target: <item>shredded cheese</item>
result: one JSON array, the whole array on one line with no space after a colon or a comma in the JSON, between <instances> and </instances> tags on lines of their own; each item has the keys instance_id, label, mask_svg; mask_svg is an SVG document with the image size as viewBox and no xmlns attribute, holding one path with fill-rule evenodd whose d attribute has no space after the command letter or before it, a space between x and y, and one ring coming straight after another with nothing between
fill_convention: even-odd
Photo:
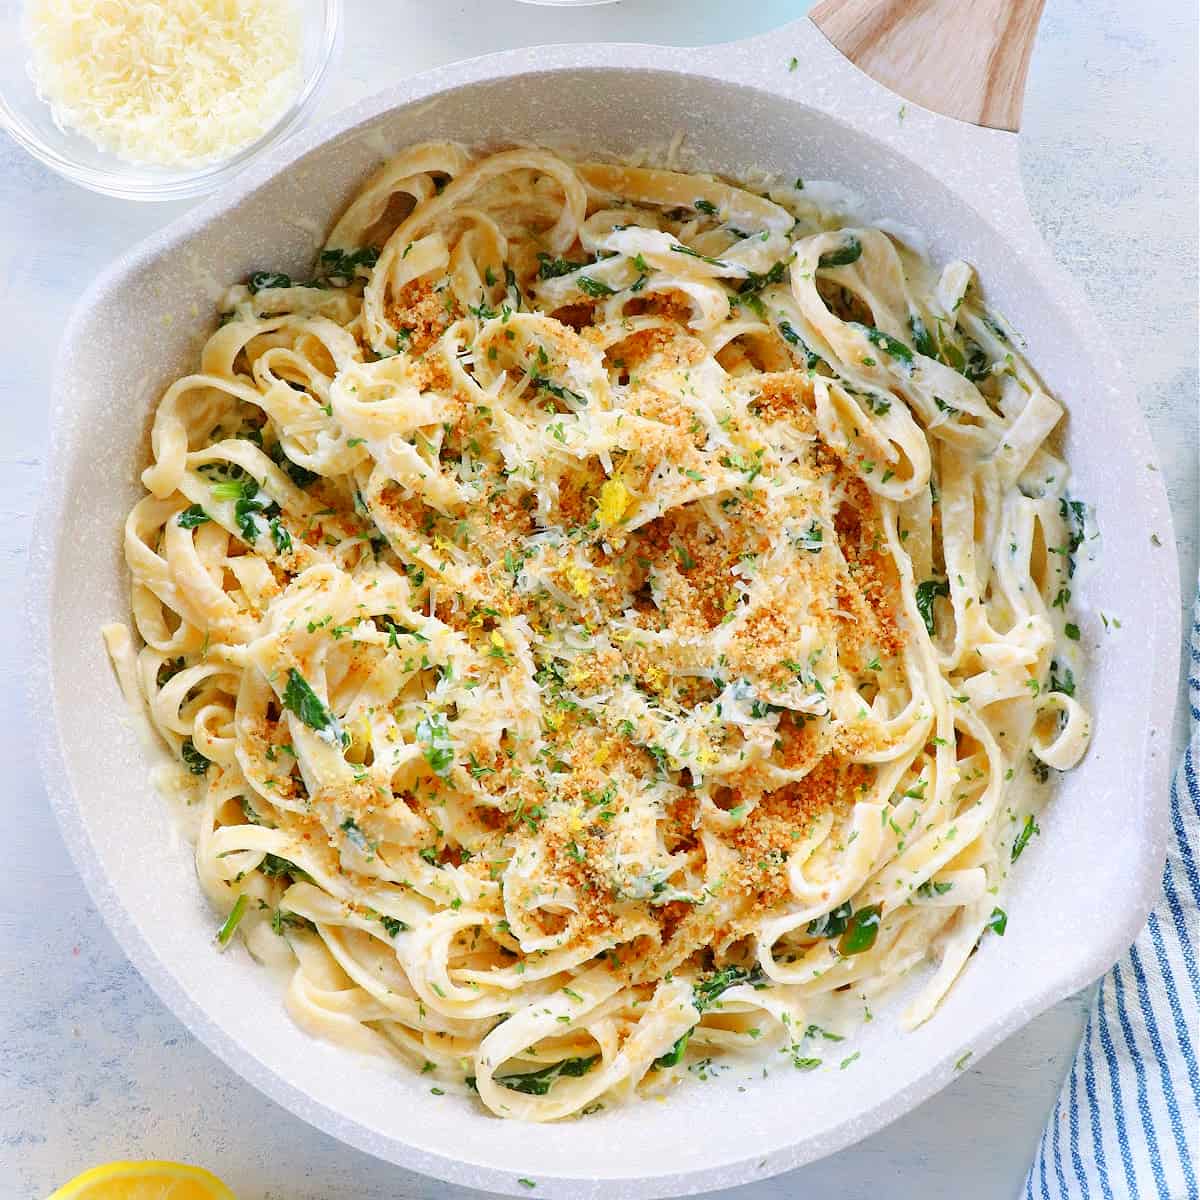
<instances>
[{"instance_id":1,"label":"shredded cheese","mask_svg":"<svg viewBox=\"0 0 1200 1200\"><path fill-rule=\"evenodd\" d=\"M278 120L301 89L301 28L294 0L30 0L26 9L27 36L32 52L32 76L40 97L49 104L58 127L82 134L99 147L132 162L188 166L223 160L256 140Z\"/></svg>"}]
</instances>

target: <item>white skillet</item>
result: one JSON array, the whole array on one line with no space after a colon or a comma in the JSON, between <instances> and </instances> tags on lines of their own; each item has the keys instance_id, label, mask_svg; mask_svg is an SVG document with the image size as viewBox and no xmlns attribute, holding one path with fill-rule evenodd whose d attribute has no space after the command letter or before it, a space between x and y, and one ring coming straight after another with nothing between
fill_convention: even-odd
<instances>
[{"instance_id":1,"label":"white skillet","mask_svg":"<svg viewBox=\"0 0 1200 1200\"><path fill-rule=\"evenodd\" d=\"M1021 189L1015 128L1040 0L924 0L920 3L828 0L809 19L741 44L693 49L606 45L525 49L458 64L404 82L285 144L226 189L128 254L88 289L65 332L54 395L55 449L33 557L32 615L39 652L31 689L47 786L67 842L101 912L131 959L185 1024L235 1070L293 1112L350 1144L406 1167L497 1193L580 1199L681 1195L758 1179L805 1163L867 1135L944 1086L968 1051L977 1058L1040 1011L1099 975L1134 937L1158 889L1166 833L1169 737L1178 659L1178 587L1173 556L1152 551L1151 532L1171 544L1170 513L1134 395L1078 289L1052 262L1033 225ZM1076 588L1090 665L1082 688L1095 714L1095 742L1083 765L1064 779L1007 893L1008 935L987 940L933 1021L902 1036L885 1008L865 1030L854 1065L800 1074L780 1058L766 1079L739 1069L678 1089L667 1101L640 1103L546 1128L497 1121L459 1098L431 1096L428 1082L307 1038L284 1015L279 985L238 950L219 956L213 946L214 917L201 900L188 850L146 778L150 756L129 728L97 634L101 621L126 618L129 591L119 549L121 521L136 496L150 406L212 327L220 287L260 267L304 272L332 218L380 157L412 141L448 137L478 143L523 139L617 153L668 141L682 130L691 166L742 176L757 168L844 183L865 195L870 211L927 231L936 258L965 257L978 267L990 298L1029 339L1029 356L1071 413L1064 432L1077 495L1096 504L1104 541L1101 569ZM896 90L890 92L845 58L829 39Z\"/></svg>"}]
</instances>

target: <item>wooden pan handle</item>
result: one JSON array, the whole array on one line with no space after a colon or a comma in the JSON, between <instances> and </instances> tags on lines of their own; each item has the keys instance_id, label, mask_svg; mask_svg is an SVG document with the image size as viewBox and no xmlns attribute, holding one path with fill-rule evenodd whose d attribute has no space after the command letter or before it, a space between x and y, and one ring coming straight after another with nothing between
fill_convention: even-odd
<instances>
[{"instance_id":1,"label":"wooden pan handle","mask_svg":"<svg viewBox=\"0 0 1200 1200\"><path fill-rule=\"evenodd\" d=\"M826 37L867 75L907 99L946 116L989 128L1016 131L1019 127L1029 61L1044 0L823 0L810 15Z\"/></svg>"}]
</instances>

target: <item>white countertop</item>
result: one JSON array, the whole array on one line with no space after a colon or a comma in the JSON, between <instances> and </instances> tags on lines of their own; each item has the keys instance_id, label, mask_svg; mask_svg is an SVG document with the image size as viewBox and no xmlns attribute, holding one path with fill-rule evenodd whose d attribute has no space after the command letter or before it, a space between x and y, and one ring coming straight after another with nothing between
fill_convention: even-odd
<instances>
[{"instance_id":1,"label":"white countertop","mask_svg":"<svg viewBox=\"0 0 1200 1200\"><path fill-rule=\"evenodd\" d=\"M94 196L51 175L0 137L0 736L0 757L13 771L4 795L0 881L0 1200L37 1200L80 1169L116 1157L171 1158L201 1163L221 1174L243 1200L447 1200L480 1195L404 1172L334 1142L260 1096L196 1042L163 1007L118 951L75 874L52 819L32 755L24 695L28 648L22 620L26 551L48 443L46 401L55 345L72 301L104 263L181 211L182 205L140 206ZM1104 326L1129 362L1169 485L1185 589L1196 579L1197 519L1195 10L1177 0L1049 0L1031 73L1022 137L1026 186L1032 209L1055 255L1081 277ZM1083 992L1046 1013L913 1113L859 1145L791 1175L721 1194L731 1200L781 1200L785 1197L1008 1200L1015 1195L1078 1036L1089 995ZM340 66L321 101L322 115L415 70L500 48L561 41L719 42L777 27L808 9L803 0L761 0L755 7L712 0L640 0L576 10L525 7L510 0L347 0L346 39ZM79 685L111 698L109 682L80 679Z\"/></svg>"}]
</instances>

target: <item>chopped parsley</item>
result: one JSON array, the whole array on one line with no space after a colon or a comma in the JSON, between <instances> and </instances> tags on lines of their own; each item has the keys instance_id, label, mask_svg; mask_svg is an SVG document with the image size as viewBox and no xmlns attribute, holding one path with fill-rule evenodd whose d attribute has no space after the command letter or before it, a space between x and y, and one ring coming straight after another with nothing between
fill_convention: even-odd
<instances>
[{"instance_id":1,"label":"chopped parsley","mask_svg":"<svg viewBox=\"0 0 1200 1200\"><path fill-rule=\"evenodd\" d=\"M1011 861L1015 863L1023 852L1033 836L1041 833L1033 814L1028 814L1022 827L1013 843L1011 853Z\"/></svg>"},{"instance_id":2,"label":"chopped parsley","mask_svg":"<svg viewBox=\"0 0 1200 1200\"><path fill-rule=\"evenodd\" d=\"M421 719L416 726L416 738L422 744L424 757L435 774L444 779L448 778L454 762L453 742L450 735L445 715L441 713L433 713Z\"/></svg>"},{"instance_id":3,"label":"chopped parsley","mask_svg":"<svg viewBox=\"0 0 1200 1200\"><path fill-rule=\"evenodd\" d=\"M238 896L229 914L217 933L217 940L221 947L227 947L244 916L248 906L248 897L243 893Z\"/></svg>"}]
</instances>

